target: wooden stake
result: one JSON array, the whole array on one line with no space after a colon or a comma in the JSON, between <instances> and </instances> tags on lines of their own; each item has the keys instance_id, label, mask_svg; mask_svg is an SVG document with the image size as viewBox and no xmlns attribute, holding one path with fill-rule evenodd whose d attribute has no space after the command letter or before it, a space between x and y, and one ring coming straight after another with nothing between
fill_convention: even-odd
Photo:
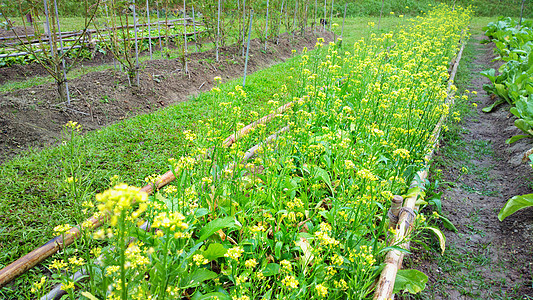
<instances>
[{"instance_id":1,"label":"wooden stake","mask_svg":"<svg viewBox=\"0 0 533 300\"><path fill-rule=\"evenodd\" d=\"M380 14L378 22L378 31L380 28L380 24L382 16L384 5L384 0L382 0L381 11L380 9Z\"/></svg>"},{"instance_id":2,"label":"wooden stake","mask_svg":"<svg viewBox=\"0 0 533 300\"><path fill-rule=\"evenodd\" d=\"M59 34L60 46L61 59L62 67L63 79L65 83L65 87L67 99L67 102L70 106L70 100L71 100L70 96L69 87L66 75L66 70L64 52L63 39L60 26L58 13L57 0L54 0L55 15Z\"/></svg>"},{"instance_id":3,"label":"wooden stake","mask_svg":"<svg viewBox=\"0 0 533 300\"><path fill-rule=\"evenodd\" d=\"M146 0L147 19L148 23L148 27L149 43L149 48L150 60L152 60L153 59L152 54L152 45L151 32L150 19L149 4L148 0Z\"/></svg>"},{"instance_id":4,"label":"wooden stake","mask_svg":"<svg viewBox=\"0 0 533 300\"><path fill-rule=\"evenodd\" d=\"M269 0L267 0L267 10L266 15L265 32L265 40L264 49L266 52L267 47L268 31L269 12Z\"/></svg>"},{"instance_id":5,"label":"wooden stake","mask_svg":"<svg viewBox=\"0 0 533 300\"><path fill-rule=\"evenodd\" d=\"M139 85L139 61L138 56L139 52L138 47L138 43L137 24L137 20L135 4L135 0L133 0L133 9L134 27L135 47L136 68L135 72L136 74L136 83L138 87Z\"/></svg>"},{"instance_id":6,"label":"wooden stake","mask_svg":"<svg viewBox=\"0 0 533 300\"><path fill-rule=\"evenodd\" d=\"M330 32L331 30L331 29L333 21L333 10L334 0L332 0L331 7L330 18L329 27Z\"/></svg>"},{"instance_id":7,"label":"wooden stake","mask_svg":"<svg viewBox=\"0 0 533 300\"><path fill-rule=\"evenodd\" d=\"M160 28L160 24L159 20L160 16L159 13L159 9L158 2L156 1L157 19L158 32L159 38L158 36L159 41L161 54L161 58L164 58L162 42Z\"/></svg>"},{"instance_id":8,"label":"wooden stake","mask_svg":"<svg viewBox=\"0 0 533 300\"><path fill-rule=\"evenodd\" d=\"M196 29L195 14L194 5L192 5L192 11L193 27L194 32L195 48L195 52L198 52L198 42L196 33Z\"/></svg>"},{"instance_id":9,"label":"wooden stake","mask_svg":"<svg viewBox=\"0 0 533 300\"><path fill-rule=\"evenodd\" d=\"M280 33L281 27L281 21L283 17L284 0L282 0L282 4L281 7L279 23L278 28L278 33L276 41L276 44L279 44L279 40L281 32Z\"/></svg>"},{"instance_id":10,"label":"wooden stake","mask_svg":"<svg viewBox=\"0 0 533 300\"><path fill-rule=\"evenodd\" d=\"M217 30L217 35L215 39L216 45L216 60L218 63L219 59L219 47L220 29L220 22L221 4L221 0L218 0L218 13Z\"/></svg>"},{"instance_id":11,"label":"wooden stake","mask_svg":"<svg viewBox=\"0 0 533 300\"><path fill-rule=\"evenodd\" d=\"M183 52L184 60L184 64L185 74L188 74L188 67L187 56L188 52L187 41L187 30L186 11L186 1L184 0L183 4L184 22L184 48Z\"/></svg>"},{"instance_id":12,"label":"wooden stake","mask_svg":"<svg viewBox=\"0 0 533 300\"><path fill-rule=\"evenodd\" d=\"M247 69L249 54L250 43L252 27L253 17L253 9L251 9L250 14L250 19L248 33L248 38L247 43L246 54L244 70L243 83L243 87L245 86L246 82Z\"/></svg>"}]
</instances>

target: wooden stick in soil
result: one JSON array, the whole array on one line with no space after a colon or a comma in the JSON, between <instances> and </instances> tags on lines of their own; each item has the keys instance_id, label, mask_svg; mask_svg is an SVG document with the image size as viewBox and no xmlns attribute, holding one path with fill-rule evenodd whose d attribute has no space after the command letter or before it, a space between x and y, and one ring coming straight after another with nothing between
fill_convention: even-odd
<instances>
[{"instance_id":1,"label":"wooden stick in soil","mask_svg":"<svg viewBox=\"0 0 533 300\"><path fill-rule=\"evenodd\" d=\"M401 266L405 252L394 249L387 253L385 260L385 267L382 272L376 287L373 300L382 300L391 299L397 273ZM404 207L400 213L395 237L393 244L401 243L399 247L409 250L409 242L404 242L410 231L410 219L413 213L418 195L418 193L404 200ZM461 48L457 55L456 62L450 75L447 91L450 91L456 74L465 44L463 43ZM436 144L446 116L442 116L437 124L430 140L430 144ZM420 179L424 182L428 175L427 170L422 170L417 173ZM453 93L449 93L445 103L451 107L454 102ZM433 150L425 156L426 161L430 161L434 151ZM417 184L414 180L412 184Z\"/></svg>"},{"instance_id":2,"label":"wooden stick in soil","mask_svg":"<svg viewBox=\"0 0 533 300\"><path fill-rule=\"evenodd\" d=\"M217 29L217 34L215 39L216 47L216 60L218 63L219 59L219 47L220 29L220 20L221 4L221 0L218 0L218 4Z\"/></svg>"},{"instance_id":3,"label":"wooden stick in soil","mask_svg":"<svg viewBox=\"0 0 533 300\"><path fill-rule=\"evenodd\" d=\"M330 18L329 27L330 32L331 30L331 29L333 21L333 10L334 0L332 0L331 7Z\"/></svg>"},{"instance_id":4,"label":"wooden stick in soil","mask_svg":"<svg viewBox=\"0 0 533 300\"><path fill-rule=\"evenodd\" d=\"M243 87L245 86L246 82L247 69L249 54L250 43L252 27L253 17L253 9L251 9L250 14L250 18L248 34L247 46L246 50L246 54L244 70L243 83Z\"/></svg>"},{"instance_id":5,"label":"wooden stick in soil","mask_svg":"<svg viewBox=\"0 0 533 300\"><path fill-rule=\"evenodd\" d=\"M67 98L67 103L70 105L71 100L70 97L69 87L66 75L66 68L65 63L63 39L61 34L59 34L60 48L62 68L63 78L65 85L65 90ZM57 0L54 0L54 5L56 20L59 33L60 32L61 32L58 13Z\"/></svg>"},{"instance_id":6,"label":"wooden stick in soil","mask_svg":"<svg viewBox=\"0 0 533 300\"><path fill-rule=\"evenodd\" d=\"M22 274L58 251L74 242L80 234L80 230L77 226L70 230L68 234L54 238L42 246L34 250L20 258L6 267L0 270L0 287L4 286L16 277ZM257 125L266 123L278 114L284 112L292 106L292 102L276 109L277 113L268 115L250 124L242 129L237 133L227 138L223 143L224 147L229 147L241 137L248 133ZM169 171L162 175L160 180L156 184L159 189L176 179L172 171ZM103 217L96 218L92 216L84 222L91 224L90 229L96 228L102 225L105 221ZM153 190L152 184L144 186L140 191L150 194Z\"/></svg>"},{"instance_id":7,"label":"wooden stick in soil","mask_svg":"<svg viewBox=\"0 0 533 300\"><path fill-rule=\"evenodd\" d=\"M198 42L196 32L196 27L195 16L194 3L192 6L192 12L193 26L194 34L195 48L195 52L198 52Z\"/></svg>"},{"instance_id":8,"label":"wooden stick in soil","mask_svg":"<svg viewBox=\"0 0 533 300\"><path fill-rule=\"evenodd\" d=\"M154 59L153 58L152 50L152 46L151 32L150 19L149 4L148 0L146 0L147 21L148 23L148 34L149 38L148 42L149 44L149 48L150 60Z\"/></svg>"},{"instance_id":9,"label":"wooden stick in soil","mask_svg":"<svg viewBox=\"0 0 533 300\"><path fill-rule=\"evenodd\" d=\"M521 10L519 24L519 28L521 28L522 18L523 18L524 4L526 0L523 0L521 6Z\"/></svg>"},{"instance_id":10,"label":"wooden stick in soil","mask_svg":"<svg viewBox=\"0 0 533 300\"><path fill-rule=\"evenodd\" d=\"M246 14L245 15L246 5L246 0L243 0L243 12L242 17L243 15L242 22L242 26L243 30L242 35L242 55L244 58L245 54L245 37L246 29L245 31L246 26L246 22L245 18Z\"/></svg>"},{"instance_id":11,"label":"wooden stick in soil","mask_svg":"<svg viewBox=\"0 0 533 300\"><path fill-rule=\"evenodd\" d=\"M156 1L156 7L157 17L158 23L157 21L158 31L158 36L160 48L161 56L161 58L164 58L162 42L161 36L160 25L159 18L160 18L159 14L159 10L158 1Z\"/></svg>"},{"instance_id":12,"label":"wooden stick in soil","mask_svg":"<svg viewBox=\"0 0 533 300\"><path fill-rule=\"evenodd\" d=\"M324 10L323 27L323 32L327 31L326 30L326 26L327 10L327 0L325 0L324 3Z\"/></svg>"},{"instance_id":13,"label":"wooden stick in soil","mask_svg":"<svg viewBox=\"0 0 533 300\"><path fill-rule=\"evenodd\" d=\"M380 14L378 22L378 31L380 28L380 24L382 16L384 5L384 0L382 0L382 6L381 4Z\"/></svg>"},{"instance_id":14,"label":"wooden stick in soil","mask_svg":"<svg viewBox=\"0 0 533 300\"><path fill-rule=\"evenodd\" d=\"M280 44L279 43L279 40L281 32L280 33L281 27L281 23L283 16L284 0L283 0L281 6L280 17L278 27L278 32L276 41L276 45Z\"/></svg>"},{"instance_id":15,"label":"wooden stick in soil","mask_svg":"<svg viewBox=\"0 0 533 300\"><path fill-rule=\"evenodd\" d=\"M266 52L267 47L268 31L269 12L269 0L267 0L267 9L266 14L265 31L265 40L264 49Z\"/></svg>"},{"instance_id":16,"label":"wooden stick in soil","mask_svg":"<svg viewBox=\"0 0 533 300\"><path fill-rule=\"evenodd\" d=\"M317 22L316 24L317 18L318 8L318 4L317 0L315 0L314 14L313 31L316 35L316 30Z\"/></svg>"},{"instance_id":17,"label":"wooden stick in soil","mask_svg":"<svg viewBox=\"0 0 533 300\"><path fill-rule=\"evenodd\" d=\"M137 19L135 7L135 0L133 0L133 11L134 27L135 47L136 71L135 69L136 77L136 85L139 86L139 61L138 57L139 53L138 46L137 24Z\"/></svg>"},{"instance_id":18,"label":"wooden stick in soil","mask_svg":"<svg viewBox=\"0 0 533 300\"><path fill-rule=\"evenodd\" d=\"M187 54L188 50L187 43L187 29L186 22L184 22L184 43L183 56L184 62L185 74L189 74L188 69ZM183 4L183 8L184 18L186 17L186 1L184 0Z\"/></svg>"},{"instance_id":19,"label":"wooden stick in soil","mask_svg":"<svg viewBox=\"0 0 533 300\"><path fill-rule=\"evenodd\" d=\"M346 17L347 5L349 4L345 4L343 19L342 27L341 32L341 39L343 38L343 34L345 22Z\"/></svg>"}]
</instances>

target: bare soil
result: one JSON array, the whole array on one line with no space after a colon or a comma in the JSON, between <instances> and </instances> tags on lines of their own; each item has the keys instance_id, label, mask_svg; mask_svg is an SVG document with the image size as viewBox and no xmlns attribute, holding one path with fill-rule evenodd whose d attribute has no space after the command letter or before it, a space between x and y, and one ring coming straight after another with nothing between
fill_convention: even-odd
<instances>
[{"instance_id":1,"label":"bare soil","mask_svg":"<svg viewBox=\"0 0 533 300\"><path fill-rule=\"evenodd\" d=\"M198 93L209 90L213 87L214 77L221 76L223 81L242 76L244 67L244 60L236 46L221 49L220 60L216 63L214 51L190 54L188 60L189 74L185 74L183 63L175 59L171 60L156 59L142 64L140 74L140 86L129 88L126 75L113 69L91 73L68 82L73 99L70 104L59 102L56 84L47 84L0 94L0 164L24 150L45 147L58 143L63 125L69 121L75 121L81 124L85 131L96 130L117 121L137 115L151 112L185 100ZM250 55L248 66L248 74L284 61L291 57L293 49L300 51L305 47L313 48L317 38L311 31L302 36L284 36L277 45L269 44L267 51L263 51L263 43L256 39L251 42ZM33 71L24 66L5 71L10 77L15 72L24 70L24 77L40 75L42 70ZM323 37L329 41L333 37L327 34Z\"/></svg>"},{"instance_id":2,"label":"bare soil","mask_svg":"<svg viewBox=\"0 0 533 300\"><path fill-rule=\"evenodd\" d=\"M450 138L444 140L435 160L445 162L437 167L442 170L441 184L443 213L457 226L458 232L445 231L447 247L447 252L442 256L419 249L415 250L415 254L406 263L405 268L416 268L429 276L427 290L417 299L533 299L533 209L526 209L519 211L501 222L497 218L498 213L511 196L531 193L532 167L522 161L523 153L533 147L531 139L525 139L511 145L505 143L506 139L521 132L513 124L515 118L509 112L509 106L503 105L491 113L485 113L480 110L494 101L482 88L483 84L491 82L478 73L489 68L497 68L501 63L490 61L495 57L492 44L483 45L479 43L483 36L475 36L470 41L477 49L472 60L472 79L467 89L478 92L478 96L471 96L471 101L478 102L477 112L464 120L463 128L458 140ZM451 149L464 152L463 159L454 161L443 154Z\"/></svg>"}]
</instances>

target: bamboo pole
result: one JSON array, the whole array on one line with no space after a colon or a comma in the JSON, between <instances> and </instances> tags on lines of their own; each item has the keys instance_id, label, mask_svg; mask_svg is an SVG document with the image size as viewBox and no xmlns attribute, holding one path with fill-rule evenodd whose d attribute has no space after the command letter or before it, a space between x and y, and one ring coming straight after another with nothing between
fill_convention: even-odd
<instances>
[{"instance_id":1,"label":"bamboo pole","mask_svg":"<svg viewBox=\"0 0 533 300\"><path fill-rule=\"evenodd\" d=\"M349 4L345 4L344 11L343 20L341 32L341 40L343 37L343 35L345 23L346 16L347 6Z\"/></svg>"},{"instance_id":2,"label":"bamboo pole","mask_svg":"<svg viewBox=\"0 0 533 300\"><path fill-rule=\"evenodd\" d=\"M323 26L323 30L325 33L326 29L326 25L327 21L326 23L327 13L327 0L324 0L324 11Z\"/></svg>"},{"instance_id":3,"label":"bamboo pole","mask_svg":"<svg viewBox=\"0 0 533 300\"><path fill-rule=\"evenodd\" d=\"M317 0L315 0L314 14L313 31L316 35L317 18L318 8L318 4Z\"/></svg>"},{"instance_id":4,"label":"bamboo pole","mask_svg":"<svg viewBox=\"0 0 533 300\"><path fill-rule=\"evenodd\" d=\"M192 11L193 27L194 34L195 48L195 52L198 52L198 42L196 32L196 27L195 16L194 3L192 6Z\"/></svg>"},{"instance_id":5,"label":"bamboo pole","mask_svg":"<svg viewBox=\"0 0 533 300\"><path fill-rule=\"evenodd\" d=\"M262 117L261 119L257 120L241 129L238 133L233 134L226 139L223 143L223 147L230 147L234 142L238 140L238 138L247 134L254 128L261 124L265 124L278 115L283 113L292 107L294 103L290 102L278 108L277 108L275 112L266 116Z\"/></svg>"},{"instance_id":6,"label":"bamboo pole","mask_svg":"<svg viewBox=\"0 0 533 300\"><path fill-rule=\"evenodd\" d=\"M384 300L391 299L397 273L401 266L403 259L405 253L395 249L388 252L385 258L385 268L383 269L376 287L373 300ZM410 223L412 222L413 212L416 208L416 201L419 194L417 193L404 200L404 206L401 210L397 227L396 234L393 240L395 244L399 244L402 249L409 249L409 243L404 241L410 232ZM465 44L463 42L461 48L457 55L456 61L452 69L449 79L447 89L449 93L445 103L451 107L454 103L454 94L450 92L453 81L455 77ZM433 132L429 141L433 148L426 156L426 161L429 161L434 153L434 149L437 144L441 129L446 117L443 115L437 124ZM416 173L423 183L428 175L427 170L422 170ZM414 185L417 182L413 181Z\"/></svg>"},{"instance_id":7,"label":"bamboo pole","mask_svg":"<svg viewBox=\"0 0 533 300\"><path fill-rule=\"evenodd\" d=\"M248 34L247 45L245 59L244 73L243 80L243 87L245 86L246 82L247 69L249 56L249 52L251 35L253 18L253 14L254 10L252 8L250 11L250 17Z\"/></svg>"},{"instance_id":8,"label":"bamboo pole","mask_svg":"<svg viewBox=\"0 0 533 300\"><path fill-rule=\"evenodd\" d=\"M136 70L135 72L136 74L136 85L139 86L139 61L138 56L139 52L138 47L138 43L137 24L137 20L135 4L135 0L133 0L133 11L134 27L135 47Z\"/></svg>"},{"instance_id":9,"label":"bamboo pole","mask_svg":"<svg viewBox=\"0 0 533 300\"><path fill-rule=\"evenodd\" d=\"M149 41L148 39L149 44L149 48L150 60L154 59L153 58L152 53L152 45L151 32L150 19L149 4L148 0L146 0L147 19L148 23L148 31Z\"/></svg>"},{"instance_id":10,"label":"bamboo pole","mask_svg":"<svg viewBox=\"0 0 533 300\"><path fill-rule=\"evenodd\" d=\"M69 87L66 75L66 70L64 52L64 48L63 39L61 34L59 34L60 47L62 70L63 79L65 83L65 90L67 98L67 102L70 106L71 99L70 96ZM61 32L58 13L57 0L54 0L54 6L56 21L59 33L60 32Z\"/></svg>"},{"instance_id":11,"label":"bamboo pole","mask_svg":"<svg viewBox=\"0 0 533 300\"><path fill-rule=\"evenodd\" d=\"M386 300L391 299L397 273L399 269L405 253L395 249L388 252L385 258L385 266L381 274L380 278L376 287L376 291L373 299ZM415 194L405 199L403 207L399 216L399 220L396 227L396 234L393 239L393 244L399 244L400 248L408 249L409 247L407 242L405 242L406 237L410 234L411 229L411 225L415 217L414 211L419 193L415 193ZM417 173L420 178L424 181L427 176L427 171L424 170ZM416 180L412 182L416 184Z\"/></svg>"},{"instance_id":12,"label":"bamboo pole","mask_svg":"<svg viewBox=\"0 0 533 300\"><path fill-rule=\"evenodd\" d=\"M245 15L246 7L246 0L243 0L243 4L242 25L243 29L242 36L242 54L243 58L245 55L245 51L244 46L245 48L245 35L246 31L245 30L246 26L246 22L245 18L246 14Z\"/></svg>"},{"instance_id":13,"label":"bamboo pole","mask_svg":"<svg viewBox=\"0 0 533 300\"><path fill-rule=\"evenodd\" d=\"M265 31L265 40L264 49L266 52L267 47L268 31L269 12L269 0L267 0L267 9L266 14Z\"/></svg>"},{"instance_id":14,"label":"bamboo pole","mask_svg":"<svg viewBox=\"0 0 533 300\"><path fill-rule=\"evenodd\" d=\"M330 18L329 27L330 32L331 30L331 29L333 21L333 12L334 0L332 0L331 7Z\"/></svg>"},{"instance_id":15,"label":"bamboo pole","mask_svg":"<svg viewBox=\"0 0 533 300\"><path fill-rule=\"evenodd\" d=\"M378 22L378 30L380 29L380 25L383 11L384 5L384 0L382 0L381 6L379 19Z\"/></svg>"},{"instance_id":16,"label":"bamboo pole","mask_svg":"<svg viewBox=\"0 0 533 300\"><path fill-rule=\"evenodd\" d=\"M160 17L159 12L159 8L158 1L156 1L156 12L157 16L158 36L160 48L161 56L162 60L164 58L162 42L161 35L160 24L159 19Z\"/></svg>"},{"instance_id":17,"label":"bamboo pole","mask_svg":"<svg viewBox=\"0 0 533 300\"><path fill-rule=\"evenodd\" d=\"M215 39L216 45L216 60L218 63L219 59L219 47L220 29L220 22L221 4L221 0L218 0L218 10L217 31L217 35Z\"/></svg>"},{"instance_id":18,"label":"bamboo pole","mask_svg":"<svg viewBox=\"0 0 533 300\"><path fill-rule=\"evenodd\" d=\"M188 50L187 41L187 37L186 35L187 31L186 20L184 23L184 34L185 32L184 39L184 49L183 53L184 57L184 64L185 74L188 74L188 65L187 58ZM186 16L186 1L184 0L183 3L183 7L184 19Z\"/></svg>"},{"instance_id":19,"label":"bamboo pole","mask_svg":"<svg viewBox=\"0 0 533 300\"><path fill-rule=\"evenodd\" d=\"M280 15L280 17L278 27L278 32L276 42L276 44L279 44L279 40L281 32L280 33L282 21L283 16L284 0L282 0Z\"/></svg>"}]
</instances>

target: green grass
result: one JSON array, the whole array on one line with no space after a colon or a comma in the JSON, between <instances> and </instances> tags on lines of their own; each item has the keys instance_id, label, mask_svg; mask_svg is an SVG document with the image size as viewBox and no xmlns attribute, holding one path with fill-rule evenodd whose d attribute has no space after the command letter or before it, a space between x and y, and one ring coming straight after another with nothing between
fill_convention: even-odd
<instances>
[{"instance_id":1,"label":"green grass","mask_svg":"<svg viewBox=\"0 0 533 300\"><path fill-rule=\"evenodd\" d=\"M142 186L147 175L157 173L161 174L167 171L167 159L171 157L179 157L187 152L187 146L183 139L182 130L193 129L197 123L213 112L209 106L215 93L204 93L187 101L153 113L135 117L97 131L91 132L62 146L47 148L41 151L28 151L7 162L0 166L0 250L0 268L48 241L52 236L52 229L57 225L66 223L78 224L87 217L81 210L80 203L85 199L93 197L95 193L101 192L109 186L109 178L114 175L119 175L122 180L131 185ZM243 111L255 110L260 112L287 81L286 78L292 74L290 68L299 63L296 57L283 63L251 75L247 79L246 91L251 101L242 105ZM31 298L28 282L34 281L42 272L35 268L16 279L14 285L2 288L0 294L5 298L15 298L20 299ZM89 191L80 199L74 201L65 187L65 170L71 163L80 165L78 173L82 186ZM367 18L348 20L345 29L345 42L350 43L369 33L366 23ZM224 84L221 88L227 92L242 83L242 79L237 79ZM383 29L392 28L399 19L388 18L382 24ZM78 251L85 251L88 245L78 245ZM70 146L74 146L74 157L69 154ZM50 258L44 265L48 265Z\"/></svg>"}]
</instances>

